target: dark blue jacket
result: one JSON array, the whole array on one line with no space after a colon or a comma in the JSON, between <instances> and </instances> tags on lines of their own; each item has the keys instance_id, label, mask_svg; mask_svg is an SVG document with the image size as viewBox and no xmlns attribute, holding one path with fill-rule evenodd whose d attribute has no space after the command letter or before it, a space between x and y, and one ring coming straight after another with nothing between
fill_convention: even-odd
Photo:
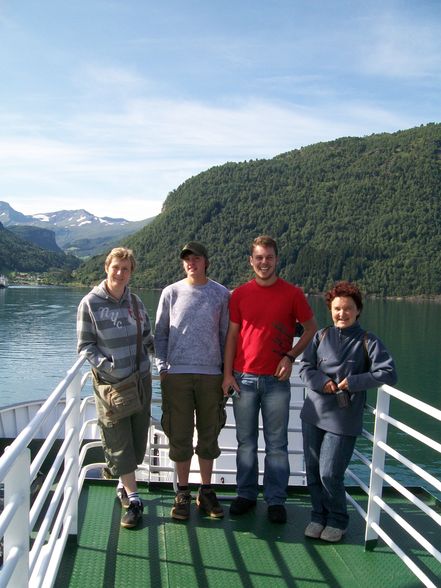
<instances>
[{"instance_id":1,"label":"dark blue jacket","mask_svg":"<svg viewBox=\"0 0 441 588\"><path fill-rule=\"evenodd\" d=\"M300 371L301 379L309 389L300 415L301 419L324 430L339 434L354 436L359 435L362 430L363 412L366 400L366 389L377 388L383 384L395 385L397 378L396 371L393 359L379 338L368 332L365 340L365 332L357 322L345 329L333 327L318 331L303 354ZM350 403L349 408L339 408L335 394L323 393L323 386L331 379L338 383L346 377L349 381Z\"/></svg>"}]
</instances>

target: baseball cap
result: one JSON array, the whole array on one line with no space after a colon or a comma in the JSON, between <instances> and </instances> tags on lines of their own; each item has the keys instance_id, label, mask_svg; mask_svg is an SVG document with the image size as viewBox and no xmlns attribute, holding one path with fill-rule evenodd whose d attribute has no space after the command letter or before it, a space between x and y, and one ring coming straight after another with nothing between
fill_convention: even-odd
<instances>
[{"instance_id":1,"label":"baseball cap","mask_svg":"<svg viewBox=\"0 0 441 588\"><path fill-rule=\"evenodd\" d=\"M186 255L191 254L204 257L208 260L208 254L207 250L204 245L198 242L188 242L183 248L180 254L181 259L185 257Z\"/></svg>"}]
</instances>

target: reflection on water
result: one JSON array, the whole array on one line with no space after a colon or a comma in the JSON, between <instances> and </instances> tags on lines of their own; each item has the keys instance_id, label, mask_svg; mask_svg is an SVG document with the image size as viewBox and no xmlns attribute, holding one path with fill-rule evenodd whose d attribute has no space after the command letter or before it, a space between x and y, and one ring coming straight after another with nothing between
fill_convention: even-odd
<instances>
[{"instance_id":1,"label":"reflection on water","mask_svg":"<svg viewBox=\"0 0 441 588\"><path fill-rule=\"evenodd\" d=\"M77 358L76 345L76 311L81 298L90 290L77 288L39 287L10 287L6 290L0 290L0 406L3 406L32 399L46 398L54 389ZM140 293L143 300L153 321L160 292L150 292Z\"/></svg>"}]
</instances>

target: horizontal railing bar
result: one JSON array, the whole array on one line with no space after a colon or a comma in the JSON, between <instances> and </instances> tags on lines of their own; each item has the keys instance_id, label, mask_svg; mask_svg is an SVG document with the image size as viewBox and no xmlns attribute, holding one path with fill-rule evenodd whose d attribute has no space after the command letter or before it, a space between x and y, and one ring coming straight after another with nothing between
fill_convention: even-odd
<instances>
[{"instance_id":1,"label":"horizontal railing bar","mask_svg":"<svg viewBox=\"0 0 441 588\"><path fill-rule=\"evenodd\" d=\"M377 467L376 472L385 481L411 502L428 516L433 519L435 523L441 527L441 516L428 506L411 492L401 484L390 476L378 468Z\"/></svg>"},{"instance_id":2,"label":"horizontal railing bar","mask_svg":"<svg viewBox=\"0 0 441 588\"><path fill-rule=\"evenodd\" d=\"M3 537L5 532L11 521L18 507L23 503L24 497L17 493L12 496L10 500L1 513L0 518L0 537Z\"/></svg>"},{"instance_id":3,"label":"horizontal railing bar","mask_svg":"<svg viewBox=\"0 0 441 588\"><path fill-rule=\"evenodd\" d=\"M397 420L390 416L380 412L379 418L387 422L403 432L426 445L441 454L441 444L423 434L409 426Z\"/></svg>"},{"instance_id":4,"label":"horizontal railing bar","mask_svg":"<svg viewBox=\"0 0 441 588\"><path fill-rule=\"evenodd\" d=\"M427 588L437 588L436 586L427 576L393 540L389 536L377 523L372 522L371 527L383 540L397 555L403 562L414 574L419 579L420 579Z\"/></svg>"},{"instance_id":5,"label":"horizontal railing bar","mask_svg":"<svg viewBox=\"0 0 441 588\"><path fill-rule=\"evenodd\" d=\"M349 501L361 517L365 520L367 520L367 514L363 509L358 503L350 494L346 493L346 497L347 501Z\"/></svg>"},{"instance_id":6,"label":"horizontal railing bar","mask_svg":"<svg viewBox=\"0 0 441 588\"><path fill-rule=\"evenodd\" d=\"M61 446L48 472L45 477L45 479L36 499L30 510L30 528L33 529L36 522L47 497L48 496L56 476L63 462L64 457L67 451L69 444L72 440L74 431L72 429L67 432L66 437Z\"/></svg>"},{"instance_id":7,"label":"horizontal railing bar","mask_svg":"<svg viewBox=\"0 0 441 588\"><path fill-rule=\"evenodd\" d=\"M53 528L51 530L49 540L45 546L45 552L38 560L38 566L34 574L33 572L32 584L44 588L46 581L46 573L48 568L51 563L58 568L59 562L52 561L54 556L53 546L57 542L61 527L64 524L71 526L72 517L65 517L73 491L72 487L66 487L63 501L54 522ZM62 497L61 493L57 500L58 500Z\"/></svg>"},{"instance_id":8,"label":"horizontal railing bar","mask_svg":"<svg viewBox=\"0 0 441 588\"><path fill-rule=\"evenodd\" d=\"M56 438L58 433L66 421L67 417L73 409L75 402L76 401L72 398L66 405L55 425L52 429L32 462L30 472L31 481L35 479Z\"/></svg>"},{"instance_id":9,"label":"horizontal railing bar","mask_svg":"<svg viewBox=\"0 0 441 588\"><path fill-rule=\"evenodd\" d=\"M349 469L346 469L346 474L357 483L362 490L368 495L369 493L369 487L353 472Z\"/></svg>"},{"instance_id":10,"label":"horizontal railing bar","mask_svg":"<svg viewBox=\"0 0 441 588\"><path fill-rule=\"evenodd\" d=\"M387 385L382 386L383 391L391 396L396 398L409 405L413 408L415 408L431 417L441 421L441 410L437 409L434 407L391 386Z\"/></svg>"},{"instance_id":11,"label":"horizontal railing bar","mask_svg":"<svg viewBox=\"0 0 441 588\"><path fill-rule=\"evenodd\" d=\"M414 539L431 555L441 563L441 553L411 525L400 515L387 504L379 496L375 496L374 501L405 531Z\"/></svg>"},{"instance_id":12,"label":"horizontal railing bar","mask_svg":"<svg viewBox=\"0 0 441 588\"><path fill-rule=\"evenodd\" d=\"M389 455L393 457L409 468L411 471L419 476L436 488L437 490L441 491L441 481L438 480L419 466L415 464L388 445L380 440L377 445L382 449Z\"/></svg>"},{"instance_id":13,"label":"horizontal railing bar","mask_svg":"<svg viewBox=\"0 0 441 588\"><path fill-rule=\"evenodd\" d=\"M10 549L7 559L4 561L0 571L0 588L8 588L10 584L9 583L16 566L23 552L21 548L15 546Z\"/></svg>"},{"instance_id":14,"label":"horizontal railing bar","mask_svg":"<svg viewBox=\"0 0 441 588\"><path fill-rule=\"evenodd\" d=\"M61 396L75 377L77 371L85 361L85 356L80 356L73 366L67 372L67 376L56 387L32 419L11 444L8 451L4 453L0 461L0 481L3 480L16 460L18 455L27 447L42 424L48 417L53 409L59 401Z\"/></svg>"},{"instance_id":15,"label":"horizontal railing bar","mask_svg":"<svg viewBox=\"0 0 441 588\"><path fill-rule=\"evenodd\" d=\"M64 470L50 503L43 520L38 531L31 550L30 551L30 561L29 565L31 575L37 562L41 550L44 545L45 537L49 532L50 526L54 520L54 516L58 508L61 499L65 490L67 496L67 490L65 484L69 474L73 466L73 460L70 460ZM54 533L53 527L51 533Z\"/></svg>"}]
</instances>

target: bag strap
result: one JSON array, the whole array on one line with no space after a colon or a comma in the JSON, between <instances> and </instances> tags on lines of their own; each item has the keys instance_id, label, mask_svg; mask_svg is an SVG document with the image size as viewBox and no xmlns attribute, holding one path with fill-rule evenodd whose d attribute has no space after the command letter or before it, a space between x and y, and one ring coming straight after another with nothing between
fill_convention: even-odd
<instances>
[{"instance_id":1,"label":"bag strap","mask_svg":"<svg viewBox=\"0 0 441 588\"><path fill-rule=\"evenodd\" d=\"M135 313L135 317L137 325L137 351L136 355L137 369L138 371L140 368L141 354L141 329L139 317L139 307L137 299L135 295L131 293L132 302L134 309Z\"/></svg>"}]
</instances>

